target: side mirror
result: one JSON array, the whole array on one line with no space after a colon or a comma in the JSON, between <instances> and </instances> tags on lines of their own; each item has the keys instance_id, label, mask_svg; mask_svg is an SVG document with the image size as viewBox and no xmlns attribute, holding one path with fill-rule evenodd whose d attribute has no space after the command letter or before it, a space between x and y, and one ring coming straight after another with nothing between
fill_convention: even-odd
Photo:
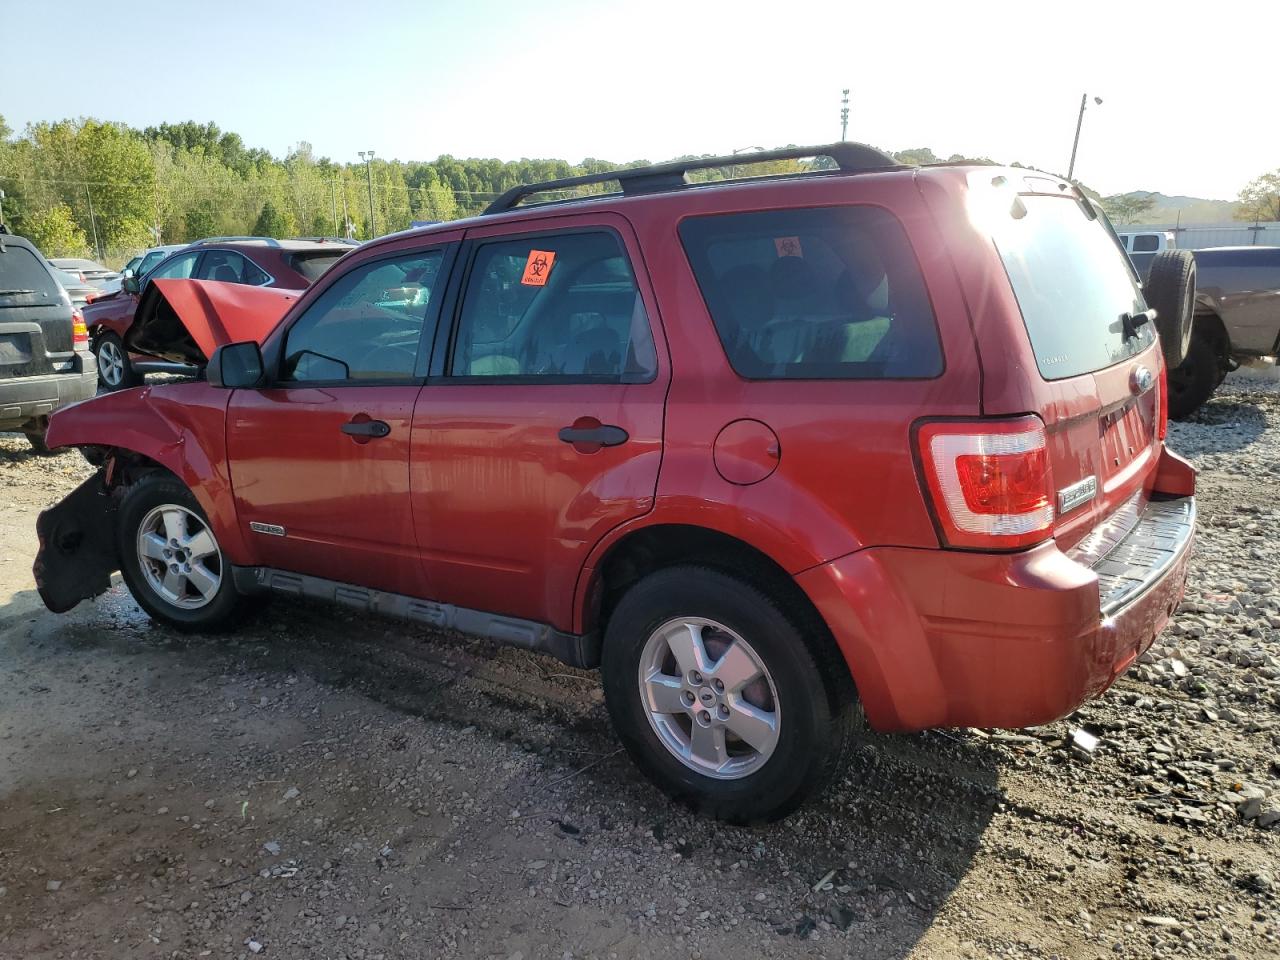
<instances>
[{"instance_id":1,"label":"side mirror","mask_svg":"<svg viewBox=\"0 0 1280 960\"><path fill-rule=\"evenodd\" d=\"M137 295L140 290L140 286L139 279L132 271L126 270L122 276L121 283L121 289L126 292Z\"/></svg>"},{"instance_id":2,"label":"side mirror","mask_svg":"<svg viewBox=\"0 0 1280 960\"><path fill-rule=\"evenodd\" d=\"M231 389L260 387L264 380L264 363L259 345L252 341L221 345L215 350L206 367L206 379L211 386Z\"/></svg>"}]
</instances>

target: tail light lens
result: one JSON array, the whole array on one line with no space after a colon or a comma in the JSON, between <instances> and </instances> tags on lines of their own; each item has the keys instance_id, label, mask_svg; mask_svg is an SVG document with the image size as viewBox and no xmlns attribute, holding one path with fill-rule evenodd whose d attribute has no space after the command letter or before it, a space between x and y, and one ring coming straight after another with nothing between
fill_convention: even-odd
<instances>
[{"instance_id":1,"label":"tail light lens","mask_svg":"<svg viewBox=\"0 0 1280 960\"><path fill-rule=\"evenodd\" d=\"M99 294L95 292L91 292L86 294L84 298L86 304L94 301L99 295Z\"/></svg>"},{"instance_id":2,"label":"tail light lens","mask_svg":"<svg viewBox=\"0 0 1280 960\"><path fill-rule=\"evenodd\" d=\"M87 346L89 342L89 338L86 324L84 319L79 310L73 310L72 316L73 322L73 347Z\"/></svg>"},{"instance_id":3,"label":"tail light lens","mask_svg":"<svg viewBox=\"0 0 1280 960\"><path fill-rule=\"evenodd\" d=\"M954 547L1009 549L1032 545L1051 537L1054 522L1053 489L1044 426L1038 418L1031 416L1002 421L936 421L920 425L917 435L924 477L946 544Z\"/></svg>"}]
</instances>

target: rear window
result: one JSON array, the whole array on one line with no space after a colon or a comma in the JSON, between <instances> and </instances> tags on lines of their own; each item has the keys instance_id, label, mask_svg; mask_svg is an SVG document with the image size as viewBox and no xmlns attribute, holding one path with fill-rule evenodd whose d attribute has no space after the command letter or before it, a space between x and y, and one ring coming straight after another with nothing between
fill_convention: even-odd
<instances>
[{"instance_id":1,"label":"rear window","mask_svg":"<svg viewBox=\"0 0 1280 960\"><path fill-rule=\"evenodd\" d=\"M1151 322L1137 327L1137 335L1126 339L1123 315L1143 312L1147 307L1126 258L1101 219L1089 219L1076 199L1066 196L1022 195L1026 213L1020 218L1001 216L991 231L1020 307L1042 377L1049 380L1067 378L1103 369L1140 353L1154 341L1155 331Z\"/></svg>"},{"instance_id":2,"label":"rear window","mask_svg":"<svg viewBox=\"0 0 1280 960\"><path fill-rule=\"evenodd\" d=\"M1139 235L1132 238L1132 246L1131 248L1133 252L1154 252L1158 250L1159 246L1159 238L1155 235Z\"/></svg>"},{"instance_id":3,"label":"rear window","mask_svg":"<svg viewBox=\"0 0 1280 960\"><path fill-rule=\"evenodd\" d=\"M859 379L930 378L941 374L943 363L935 319L919 269L902 226L890 212L870 205L728 214L687 219L679 225L682 242L731 365L738 374L749 379Z\"/></svg>"},{"instance_id":4,"label":"rear window","mask_svg":"<svg viewBox=\"0 0 1280 960\"><path fill-rule=\"evenodd\" d=\"M294 270L306 278L312 284L346 253L345 249L341 251L319 251L311 253L297 253L290 256L288 261Z\"/></svg>"},{"instance_id":5,"label":"rear window","mask_svg":"<svg viewBox=\"0 0 1280 960\"><path fill-rule=\"evenodd\" d=\"M15 244L0 243L0 280L0 307L32 306L59 303L62 298L61 288L50 272L31 250Z\"/></svg>"}]
</instances>

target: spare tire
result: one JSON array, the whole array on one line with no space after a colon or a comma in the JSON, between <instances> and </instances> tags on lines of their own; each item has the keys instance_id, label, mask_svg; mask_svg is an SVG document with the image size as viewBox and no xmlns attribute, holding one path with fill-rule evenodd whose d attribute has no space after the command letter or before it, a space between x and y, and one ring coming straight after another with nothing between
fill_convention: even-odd
<instances>
[{"instance_id":1,"label":"spare tire","mask_svg":"<svg viewBox=\"0 0 1280 960\"><path fill-rule=\"evenodd\" d=\"M1196 269L1194 257L1189 250L1168 249L1155 254L1144 287L1144 293L1148 306L1156 310L1155 324L1160 340L1166 367L1171 370L1180 366L1186 357L1190 346L1196 296Z\"/></svg>"}]
</instances>

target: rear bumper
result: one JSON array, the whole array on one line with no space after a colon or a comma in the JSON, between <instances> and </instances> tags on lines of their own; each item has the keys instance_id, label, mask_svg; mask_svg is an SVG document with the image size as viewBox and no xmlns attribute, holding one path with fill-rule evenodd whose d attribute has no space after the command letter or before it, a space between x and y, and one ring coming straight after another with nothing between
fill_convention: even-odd
<instances>
[{"instance_id":1,"label":"rear bumper","mask_svg":"<svg viewBox=\"0 0 1280 960\"><path fill-rule=\"evenodd\" d=\"M71 372L0 380L0 430L13 430L34 419L48 415L59 409L95 395L97 387L97 375L92 355L77 353L76 369Z\"/></svg>"},{"instance_id":2,"label":"rear bumper","mask_svg":"<svg viewBox=\"0 0 1280 960\"><path fill-rule=\"evenodd\" d=\"M1051 542L1014 555L874 547L804 572L797 579L828 622L849 664L871 726L881 730L914 730L945 726L1022 727L1057 720L1106 689L1153 641L1181 600L1196 522L1193 496L1147 502L1132 528L1090 557L1072 558Z\"/></svg>"}]
</instances>

